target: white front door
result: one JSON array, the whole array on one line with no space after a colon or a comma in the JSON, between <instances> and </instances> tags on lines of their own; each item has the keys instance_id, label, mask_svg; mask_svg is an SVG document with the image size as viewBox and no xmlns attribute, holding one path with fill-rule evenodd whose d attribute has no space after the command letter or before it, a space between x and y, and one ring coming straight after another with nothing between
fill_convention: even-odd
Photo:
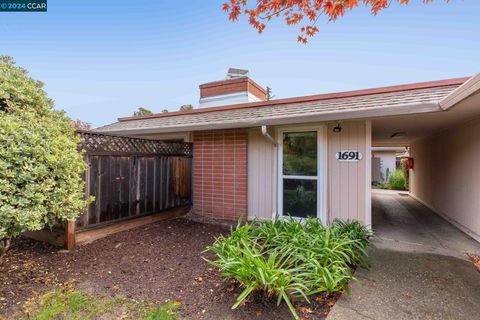
<instances>
[{"instance_id":1,"label":"white front door","mask_svg":"<svg viewBox=\"0 0 480 320\"><path fill-rule=\"evenodd\" d=\"M279 137L278 160L278 207L280 216L291 216L297 218L318 217L325 223L324 192L325 194L324 171L325 145L323 139L323 128L314 127L312 128L290 129L279 130Z\"/></svg>"}]
</instances>

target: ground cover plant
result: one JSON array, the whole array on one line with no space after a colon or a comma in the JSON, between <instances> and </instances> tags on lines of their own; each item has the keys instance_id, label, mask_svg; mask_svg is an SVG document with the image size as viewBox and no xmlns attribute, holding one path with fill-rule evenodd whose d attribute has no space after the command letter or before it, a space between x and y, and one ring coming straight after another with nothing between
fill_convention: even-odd
<instances>
[{"instance_id":1,"label":"ground cover plant","mask_svg":"<svg viewBox=\"0 0 480 320\"><path fill-rule=\"evenodd\" d=\"M295 320L299 318L292 301L299 300L310 301L309 297L323 292L332 293L344 290L348 292L348 281L353 278L352 268L357 265L367 266L367 255L366 250L371 232L357 221L350 221L344 222L336 220L328 227L323 226L317 218L308 218L302 221L291 218L268 221L256 221L232 228L230 235L217 237L213 245L207 248L217 256L210 263L219 269L224 278L235 280L243 289L232 308L236 308L244 302L246 298L253 294L260 294L276 299L278 305L283 301L287 304Z\"/></svg>"},{"instance_id":2,"label":"ground cover plant","mask_svg":"<svg viewBox=\"0 0 480 320\"><path fill-rule=\"evenodd\" d=\"M29 320L73 319L83 320L103 318L136 319L151 320L176 320L181 303L177 301L168 301L164 304L158 305L148 301L133 301L125 297L115 297L101 298L88 294L83 291L76 288L69 282L67 285L32 299L27 302L24 307L22 319Z\"/></svg>"}]
</instances>

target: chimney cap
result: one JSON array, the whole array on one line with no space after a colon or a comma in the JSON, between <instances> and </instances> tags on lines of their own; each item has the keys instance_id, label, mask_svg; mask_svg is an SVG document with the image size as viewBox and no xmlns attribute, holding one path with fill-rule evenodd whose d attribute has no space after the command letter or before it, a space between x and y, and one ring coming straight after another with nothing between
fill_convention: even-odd
<instances>
[{"instance_id":1,"label":"chimney cap","mask_svg":"<svg viewBox=\"0 0 480 320\"><path fill-rule=\"evenodd\" d=\"M245 77L249 77L249 70L243 69L233 68L229 68L226 77L226 79L236 79Z\"/></svg>"}]
</instances>

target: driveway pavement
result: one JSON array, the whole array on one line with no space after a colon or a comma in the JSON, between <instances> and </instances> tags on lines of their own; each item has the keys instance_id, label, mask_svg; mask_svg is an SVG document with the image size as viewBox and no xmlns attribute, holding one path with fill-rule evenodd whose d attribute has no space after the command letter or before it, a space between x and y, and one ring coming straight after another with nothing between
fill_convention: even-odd
<instances>
[{"instance_id":1,"label":"driveway pavement","mask_svg":"<svg viewBox=\"0 0 480 320\"><path fill-rule=\"evenodd\" d=\"M375 245L379 248L392 249L409 252L417 252L432 253L450 256L454 256L463 259L467 259L466 253L475 253L480 254L480 243L471 238L404 192L398 192L382 190L373 190L372 195L372 220L373 228L379 238Z\"/></svg>"},{"instance_id":2,"label":"driveway pavement","mask_svg":"<svg viewBox=\"0 0 480 320\"><path fill-rule=\"evenodd\" d=\"M372 201L373 205L373 224L378 236L369 251L371 267L367 269L359 268L354 276L359 280L351 283L351 295L343 295L332 309L326 320L381 319L480 319L480 274L466 256L466 252L479 252L480 244L463 233L407 195L399 195L398 193L374 192Z\"/></svg>"}]
</instances>

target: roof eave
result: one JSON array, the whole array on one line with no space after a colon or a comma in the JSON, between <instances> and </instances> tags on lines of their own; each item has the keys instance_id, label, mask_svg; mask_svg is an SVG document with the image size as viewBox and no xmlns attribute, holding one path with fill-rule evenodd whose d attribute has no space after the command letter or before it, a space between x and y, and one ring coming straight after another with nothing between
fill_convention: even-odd
<instances>
[{"instance_id":1,"label":"roof eave","mask_svg":"<svg viewBox=\"0 0 480 320\"><path fill-rule=\"evenodd\" d=\"M469 79L453 91L447 96L440 101L439 104L442 110L447 110L451 108L463 100L467 98L480 90L480 72Z\"/></svg>"},{"instance_id":2,"label":"roof eave","mask_svg":"<svg viewBox=\"0 0 480 320\"><path fill-rule=\"evenodd\" d=\"M180 125L165 127L132 128L132 129L125 128L116 130L102 130L102 132L107 132L127 135L161 133L169 133L195 131L210 130L241 128L256 127L264 125L282 125L298 123L320 122L346 120L352 120L365 119L388 116L403 115L421 113L442 111L438 102L426 102L422 103L415 103L396 106L383 106L352 110L336 110L319 113L309 113L296 116L286 116L270 117L266 119L250 119L239 121L229 121L191 125Z\"/></svg>"}]
</instances>

